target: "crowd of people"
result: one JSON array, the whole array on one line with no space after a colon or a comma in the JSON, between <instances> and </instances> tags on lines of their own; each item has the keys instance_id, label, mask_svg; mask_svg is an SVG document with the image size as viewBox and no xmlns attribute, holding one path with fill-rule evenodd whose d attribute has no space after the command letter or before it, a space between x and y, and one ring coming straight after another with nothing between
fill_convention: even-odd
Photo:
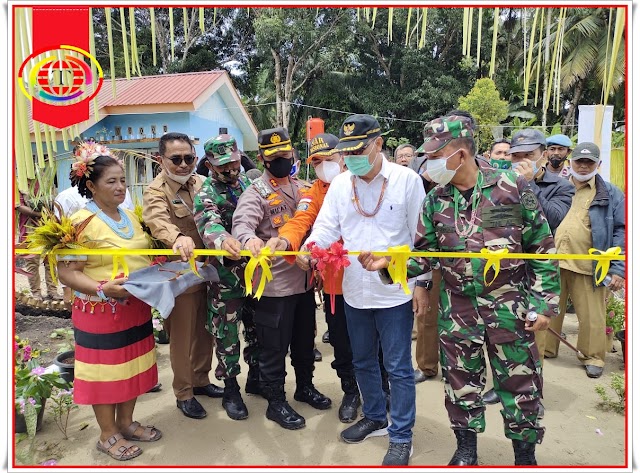
<instances>
[{"instance_id":1,"label":"crowd of people","mask_svg":"<svg viewBox=\"0 0 640 473\"><path fill-rule=\"evenodd\" d=\"M391 159L386 156L380 123L371 115L349 115L335 135L326 132L312 138L308 160L318 178L311 184L296 177L296 153L286 128L263 129L258 135L258 159L265 171L249 180L235 137L225 134L208 139L199 169L192 142L186 133L165 133L159 143L160 174L144 189L143 219L153 237L186 262L201 248L224 250L228 255L209 259L218 271L219 282L198 284L178 295L166 323L176 405L188 418L201 419L208 414L195 396L221 397L223 410L234 421L249 417L238 380L242 334L247 377L244 391L267 399L266 418L289 430L305 428L305 420L287 400L285 358L289 353L295 376L294 400L324 411L334 403L313 385L316 327L316 291L322 292L334 368L343 393L338 410L338 421L351 424L339 434L342 441L351 445L375 436L389 436L389 446L382 465L408 465L414 448L412 440L416 416L416 384L436 376L439 364L444 382L444 402L457 442L449 465L478 465L477 435L485 429L485 405L501 401L505 436L513 442L515 465L536 465L535 448L543 440L543 359L558 355L558 340L546 327L560 331L570 297L579 321L578 351L588 377L600 377L605 361L605 297L625 285L625 265L613 260L606 285L596 283L595 260L546 260L543 255L625 247L625 194L599 176L600 150L593 142L574 145L566 135L546 136L535 128L517 131L510 140L495 141L484 157L476 150L474 117L464 111L455 110L426 124L421 146L399 145ZM61 281L75 293L72 314L76 337L75 402L92 405L101 431L97 449L121 461L143 453L136 443L160 440L162 431L133 420L136 398L155 386L157 379L150 307L126 292L124 277L110 280L111 260L94 255L61 257L58 266ZM107 153L71 170L73 186L85 201L72 217L76 223L95 215L84 230L105 247L146 248L150 244L134 214L120 207L126 198L126 183L120 163ZM474 252L504 250L541 255L539 259L503 259L486 270L484 259L460 257L433 258L411 257L407 264L407 291L391 276L388 257L374 255L404 245L417 251ZM271 278L259 299L246 295L243 249L258 258L264 251L299 251L298 256L272 257ZM343 271L322 273L308 252L313 246L326 248L337 242L359 253ZM148 256L126 256L130 269L150 265ZM493 388L485 392L487 359L492 372ZM413 370L412 338L416 339L417 368ZM211 368L224 387L211 383Z\"/></svg>"}]
</instances>

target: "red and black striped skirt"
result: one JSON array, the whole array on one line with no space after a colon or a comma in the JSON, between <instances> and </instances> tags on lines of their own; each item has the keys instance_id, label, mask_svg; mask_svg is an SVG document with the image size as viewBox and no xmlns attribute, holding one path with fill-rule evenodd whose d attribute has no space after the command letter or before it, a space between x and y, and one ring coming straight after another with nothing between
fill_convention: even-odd
<instances>
[{"instance_id":1,"label":"red and black striped skirt","mask_svg":"<svg viewBox=\"0 0 640 473\"><path fill-rule=\"evenodd\" d=\"M107 303L87 301L81 298L76 298L73 305L72 316L75 338L75 365L74 398L75 403L85 405L122 403L135 398L151 389L158 381L155 346L151 316L151 307L134 297L129 297L126 305L116 303L113 307Z\"/></svg>"}]
</instances>

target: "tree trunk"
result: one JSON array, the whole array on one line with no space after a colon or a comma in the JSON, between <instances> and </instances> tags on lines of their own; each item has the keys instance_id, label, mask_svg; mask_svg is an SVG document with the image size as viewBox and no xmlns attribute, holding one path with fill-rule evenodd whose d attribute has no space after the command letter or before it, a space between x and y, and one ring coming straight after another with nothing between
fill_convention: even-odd
<instances>
[{"instance_id":1,"label":"tree trunk","mask_svg":"<svg viewBox=\"0 0 640 473\"><path fill-rule=\"evenodd\" d=\"M547 118L547 106L546 108L547 98L549 93L548 88L548 65L550 53L550 36L551 14L551 9L548 9L547 14L546 28L545 49L544 56L543 79L543 86L542 109L542 122L543 130L545 130Z\"/></svg>"},{"instance_id":2,"label":"tree trunk","mask_svg":"<svg viewBox=\"0 0 640 473\"><path fill-rule=\"evenodd\" d=\"M586 80L584 79L580 79L576 82L572 100L565 118L562 125L562 133L567 135L567 130L572 130L575 123L575 119L576 111L580 101L582 93L583 93Z\"/></svg>"}]
</instances>

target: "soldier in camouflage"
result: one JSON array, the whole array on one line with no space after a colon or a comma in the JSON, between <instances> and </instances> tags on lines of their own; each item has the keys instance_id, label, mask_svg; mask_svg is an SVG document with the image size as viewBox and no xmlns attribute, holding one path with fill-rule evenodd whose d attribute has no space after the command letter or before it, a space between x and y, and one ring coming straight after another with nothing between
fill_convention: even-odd
<instances>
[{"instance_id":1,"label":"soldier in camouflage","mask_svg":"<svg viewBox=\"0 0 640 473\"><path fill-rule=\"evenodd\" d=\"M485 273L485 259L438 258L443 271L439 317L440 353L445 389L445 403L452 428L457 438L457 450L448 465L477 465L477 433L485 430L484 407L481 394L486 380L483 347L486 343L496 391L502 401L505 436L512 439L516 465L536 464L535 445L543 440L544 429L538 422L538 411L542 390L541 366L534 339L534 331L545 329L558 312L559 276L557 263L550 260L500 259L498 272L492 268ZM510 171L500 171L474 158L473 119L467 114L461 112L431 121L426 127L424 148L428 156L426 172L438 186L426 196L415 240L415 251L479 252L484 249L493 250L507 249L512 253L553 254L555 249L549 226L536 197L525 179ZM407 275L411 277L428 272L436 263L425 258L411 258ZM387 259L369 256L367 269L380 271L382 278L388 278ZM425 290L417 286L413 296L419 312L426 311L428 297ZM525 320L529 311L538 314L535 323Z\"/></svg>"},{"instance_id":2,"label":"soldier in camouflage","mask_svg":"<svg viewBox=\"0 0 640 473\"><path fill-rule=\"evenodd\" d=\"M258 344L254 321L254 299L246 296L243 281L244 264L239 255L240 243L231 236L232 219L239 197L252 183L240 171L241 156L237 149L236 139L226 133L209 140L204 144L206 165L211 175L204 182L194 201L195 223L206 247L210 249L221 249L231 252L230 257L212 259L218 270L221 282L208 285L208 306L207 329L216 338L216 354L218 362L215 372L216 379L224 379L225 389L222 404L230 418L238 420L248 417L248 411L242 399L236 377L240 371L239 359L240 355L239 324L242 320L245 343L244 358L249 370L245 392L259 395Z\"/></svg>"}]
</instances>

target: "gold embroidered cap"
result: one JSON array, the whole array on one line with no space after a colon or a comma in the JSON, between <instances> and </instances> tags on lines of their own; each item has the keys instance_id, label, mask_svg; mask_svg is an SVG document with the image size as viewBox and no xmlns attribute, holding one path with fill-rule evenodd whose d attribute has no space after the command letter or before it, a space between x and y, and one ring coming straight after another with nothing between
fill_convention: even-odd
<instances>
[{"instance_id":1,"label":"gold embroidered cap","mask_svg":"<svg viewBox=\"0 0 640 473\"><path fill-rule=\"evenodd\" d=\"M281 151L291 151L293 149L287 128L279 127L277 128L267 129L259 132L257 136L258 146L259 149L262 154L267 157Z\"/></svg>"},{"instance_id":2,"label":"gold embroidered cap","mask_svg":"<svg viewBox=\"0 0 640 473\"><path fill-rule=\"evenodd\" d=\"M381 129L378 121L373 116L364 114L357 114L349 117L344 121L340 129L339 136L339 142L334 150L338 151L342 151L346 152L360 149L366 146L370 140L381 135Z\"/></svg>"},{"instance_id":3,"label":"gold embroidered cap","mask_svg":"<svg viewBox=\"0 0 640 473\"><path fill-rule=\"evenodd\" d=\"M309 143L309 157L306 159L308 164L314 157L321 158L329 156L338 150L335 149L339 141L335 135L327 133L323 133L315 136Z\"/></svg>"}]
</instances>

